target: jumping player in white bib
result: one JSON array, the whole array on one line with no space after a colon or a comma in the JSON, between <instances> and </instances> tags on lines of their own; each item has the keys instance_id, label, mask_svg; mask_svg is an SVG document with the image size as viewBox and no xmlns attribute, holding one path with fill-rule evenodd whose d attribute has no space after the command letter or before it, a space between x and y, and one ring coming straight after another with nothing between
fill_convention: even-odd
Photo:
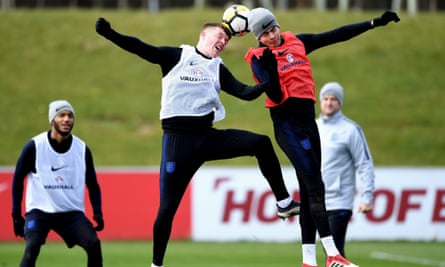
<instances>
[{"instance_id":1,"label":"jumping player in white bib","mask_svg":"<svg viewBox=\"0 0 445 267\"><path fill-rule=\"evenodd\" d=\"M164 257L171 231L173 219L188 184L199 167L207 161L226 159L244 156L253 156L257 158L261 172L268 182L276 198L279 217L286 218L299 213L299 204L292 200L285 186L279 162L269 137L248 131L236 129L215 129L212 122L224 119L225 111L218 94L222 91L245 100L255 99L268 89L268 83L248 86L235 79L231 72L225 67L219 55L223 50L231 37L231 32L220 23L208 23L203 26L196 46L184 45L180 47L154 46L141 41L134 37L123 35L115 31L104 18L98 18L96 25L97 32L123 49L140 57L148 62L160 65L162 73L162 92L160 118L162 122L163 133L162 146L162 156L160 170L160 205L153 229L153 253L152 266L162 266Z\"/></svg>"}]
</instances>

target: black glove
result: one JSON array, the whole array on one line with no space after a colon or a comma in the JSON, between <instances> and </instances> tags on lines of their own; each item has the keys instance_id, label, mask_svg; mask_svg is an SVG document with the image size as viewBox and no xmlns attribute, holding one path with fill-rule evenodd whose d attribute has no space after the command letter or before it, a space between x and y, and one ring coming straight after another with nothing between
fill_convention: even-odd
<instances>
[{"instance_id":1,"label":"black glove","mask_svg":"<svg viewBox=\"0 0 445 267\"><path fill-rule=\"evenodd\" d=\"M373 19L373 25L374 27L383 26L387 25L390 21L399 22L400 20L400 18L398 17L397 13L390 11L385 11L380 17L376 18Z\"/></svg>"},{"instance_id":2,"label":"black glove","mask_svg":"<svg viewBox=\"0 0 445 267\"><path fill-rule=\"evenodd\" d=\"M102 231L104 228L104 222L103 217L101 213L95 213L93 217L93 218L97 224L95 228L93 228L97 231Z\"/></svg>"},{"instance_id":3,"label":"black glove","mask_svg":"<svg viewBox=\"0 0 445 267\"><path fill-rule=\"evenodd\" d=\"M25 220L21 214L19 213L13 213L12 215L13 219L14 233L15 235L20 237L24 237L24 232Z\"/></svg>"},{"instance_id":4,"label":"black glove","mask_svg":"<svg viewBox=\"0 0 445 267\"><path fill-rule=\"evenodd\" d=\"M101 17L96 21L96 32L101 35L103 36L107 36L111 31L111 26L109 22L105 19Z\"/></svg>"},{"instance_id":5,"label":"black glove","mask_svg":"<svg viewBox=\"0 0 445 267\"><path fill-rule=\"evenodd\" d=\"M264 83L266 95L275 103L280 103L282 99L283 95L281 89L278 73L277 66L278 65L275 56L269 48L266 48L263 52L259 59L260 64L266 69L269 79L268 83Z\"/></svg>"},{"instance_id":6,"label":"black glove","mask_svg":"<svg viewBox=\"0 0 445 267\"><path fill-rule=\"evenodd\" d=\"M262 65L269 70L273 70L276 71L277 69L277 62L275 56L269 48L265 48L267 49L264 49L262 54L259 58L259 60L261 64Z\"/></svg>"}]
</instances>

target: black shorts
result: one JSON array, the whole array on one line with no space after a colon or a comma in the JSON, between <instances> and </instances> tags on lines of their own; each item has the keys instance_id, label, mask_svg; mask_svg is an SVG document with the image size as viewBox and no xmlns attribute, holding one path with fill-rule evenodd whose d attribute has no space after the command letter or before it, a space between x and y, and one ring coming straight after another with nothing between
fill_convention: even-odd
<instances>
[{"instance_id":1,"label":"black shorts","mask_svg":"<svg viewBox=\"0 0 445 267\"><path fill-rule=\"evenodd\" d=\"M25 240L28 236L41 244L45 243L49 231L52 230L58 234L70 248L77 244L81 244L90 239L97 239L97 234L92 224L82 211L75 211L56 213L48 213L37 210L32 210L26 214L25 231Z\"/></svg>"}]
</instances>

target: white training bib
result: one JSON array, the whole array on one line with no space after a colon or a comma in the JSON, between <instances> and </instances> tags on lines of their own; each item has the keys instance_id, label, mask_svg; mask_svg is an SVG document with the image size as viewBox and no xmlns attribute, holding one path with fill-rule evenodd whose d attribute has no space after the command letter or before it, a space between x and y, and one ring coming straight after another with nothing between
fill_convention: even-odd
<instances>
[{"instance_id":1,"label":"white training bib","mask_svg":"<svg viewBox=\"0 0 445 267\"><path fill-rule=\"evenodd\" d=\"M86 172L85 156L86 146L82 140L73 135L73 141L69 150L65 153L58 153L50 146L46 131L33 138L36 149L36 160L35 165L36 169L36 173L29 173L28 177L26 193L26 210L27 212L33 209L38 209L50 213L73 211L84 211L85 176Z\"/></svg>"},{"instance_id":2,"label":"white training bib","mask_svg":"<svg viewBox=\"0 0 445 267\"><path fill-rule=\"evenodd\" d=\"M204 57L196 52L194 47L187 45L181 46L183 50L179 61L162 80L162 90L160 120L177 116L201 116L206 115L213 111L215 112L215 121L222 120L225 116L225 110L220 100L219 95L220 91L219 68L222 61L220 57L209 59Z\"/></svg>"}]
</instances>

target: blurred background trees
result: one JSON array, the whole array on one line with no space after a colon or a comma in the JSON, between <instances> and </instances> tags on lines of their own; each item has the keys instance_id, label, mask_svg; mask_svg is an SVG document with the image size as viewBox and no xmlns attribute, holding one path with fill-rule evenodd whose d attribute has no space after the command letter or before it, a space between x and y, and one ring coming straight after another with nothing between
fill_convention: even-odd
<instances>
[{"instance_id":1,"label":"blurred background trees","mask_svg":"<svg viewBox=\"0 0 445 267\"><path fill-rule=\"evenodd\" d=\"M158 12L163 9L176 8L196 8L213 7L217 8L224 7L233 3L241 3L251 8L261 6L272 9L312 8L322 11L332 9L338 9L343 11L354 10L391 9L397 11L405 10L412 15L418 12L435 12L441 10L445 10L445 1L433 0L248 0L238 1L216 0L1 0L1 9L28 8L63 8L67 7L76 8L105 8L128 9L145 9L150 12Z\"/></svg>"}]
</instances>

